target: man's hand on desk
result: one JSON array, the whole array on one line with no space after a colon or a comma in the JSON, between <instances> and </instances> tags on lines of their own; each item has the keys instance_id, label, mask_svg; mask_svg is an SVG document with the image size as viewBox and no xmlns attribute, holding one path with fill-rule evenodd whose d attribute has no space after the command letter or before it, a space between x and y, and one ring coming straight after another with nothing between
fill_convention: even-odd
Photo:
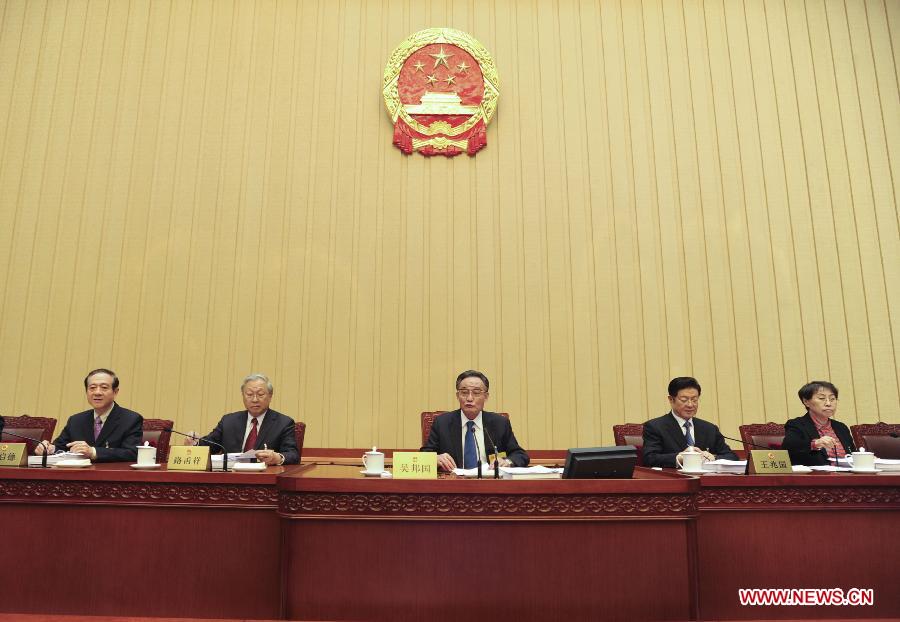
<instances>
[{"instance_id":1,"label":"man's hand on desk","mask_svg":"<svg viewBox=\"0 0 900 622\"><path fill-rule=\"evenodd\" d=\"M45 453L45 452L49 455L55 453L55 446L49 443L50 442L45 440L35 447L35 455L41 455Z\"/></svg>"},{"instance_id":2,"label":"man's hand on desk","mask_svg":"<svg viewBox=\"0 0 900 622\"><path fill-rule=\"evenodd\" d=\"M437 456L437 464L440 469L448 472L452 472L456 468L456 464L452 456L448 453L444 453Z\"/></svg>"},{"instance_id":3,"label":"man's hand on desk","mask_svg":"<svg viewBox=\"0 0 900 622\"><path fill-rule=\"evenodd\" d=\"M96 451L97 450L83 441L76 441L67 444L68 452L81 454L86 458L93 460L96 459Z\"/></svg>"},{"instance_id":4,"label":"man's hand on desk","mask_svg":"<svg viewBox=\"0 0 900 622\"><path fill-rule=\"evenodd\" d=\"M278 466L284 463L284 457L283 455L272 450L265 449L256 451L256 459L270 466Z\"/></svg>"}]
</instances>

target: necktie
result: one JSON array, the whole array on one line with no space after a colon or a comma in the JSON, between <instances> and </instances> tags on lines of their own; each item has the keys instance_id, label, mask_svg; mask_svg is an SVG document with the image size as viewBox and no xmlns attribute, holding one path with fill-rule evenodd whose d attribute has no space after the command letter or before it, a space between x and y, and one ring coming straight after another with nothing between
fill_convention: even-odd
<instances>
[{"instance_id":1,"label":"necktie","mask_svg":"<svg viewBox=\"0 0 900 622\"><path fill-rule=\"evenodd\" d=\"M474 421L467 421L467 432L465 437L464 458L464 463L463 468L469 469L471 468L475 468L477 464L477 455L475 441L475 425Z\"/></svg>"},{"instance_id":2,"label":"necktie","mask_svg":"<svg viewBox=\"0 0 900 622\"><path fill-rule=\"evenodd\" d=\"M684 425L685 431L685 435L688 446L694 446L695 442L691 431L692 425L691 421L686 421Z\"/></svg>"},{"instance_id":3,"label":"necktie","mask_svg":"<svg viewBox=\"0 0 900 622\"><path fill-rule=\"evenodd\" d=\"M257 417L251 417L251 429L246 439L243 449L244 452L248 451L255 448L256 443L257 439L257 431L258 421Z\"/></svg>"},{"instance_id":4,"label":"necktie","mask_svg":"<svg viewBox=\"0 0 900 622\"><path fill-rule=\"evenodd\" d=\"M103 426L103 422L100 416L96 416L94 423L94 437L95 443L99 436Z\"/></svg>"}]
</instances>

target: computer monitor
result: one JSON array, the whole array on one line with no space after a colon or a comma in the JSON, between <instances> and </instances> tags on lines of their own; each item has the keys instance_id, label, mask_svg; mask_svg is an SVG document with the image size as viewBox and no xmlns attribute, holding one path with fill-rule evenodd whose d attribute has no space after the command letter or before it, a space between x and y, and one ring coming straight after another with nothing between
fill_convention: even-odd
<instances>
[{"instance_id":1,"label":"computer monitor","mask_svg":"<svg viewBox=\"0 0 900 622\"><path fill-rule=\"evenodd\" d=\"M637 461L637 448L631 444L623 446L618 446L587 448L573 448L568 450L563 475L564 479L622 478L631 478Z\"/></svg>"}]
</instances>

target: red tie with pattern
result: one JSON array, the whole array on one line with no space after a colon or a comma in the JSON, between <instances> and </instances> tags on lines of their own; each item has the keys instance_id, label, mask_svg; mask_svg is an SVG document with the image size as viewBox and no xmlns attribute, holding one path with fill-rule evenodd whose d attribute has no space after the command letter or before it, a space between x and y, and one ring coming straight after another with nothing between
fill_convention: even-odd
<instances>
[{"instance_id":1,"label":"red tie with pattern","mask_svg":"<svg viewBox=\"0 0 900 622\"><path fill-rule=\"evenodd\" d=\"M251 419L252 425L251 429L247 437L242 451L246 452L255 448L257 437L258 417L252 417Z\"/></svg>"}]
</instances>

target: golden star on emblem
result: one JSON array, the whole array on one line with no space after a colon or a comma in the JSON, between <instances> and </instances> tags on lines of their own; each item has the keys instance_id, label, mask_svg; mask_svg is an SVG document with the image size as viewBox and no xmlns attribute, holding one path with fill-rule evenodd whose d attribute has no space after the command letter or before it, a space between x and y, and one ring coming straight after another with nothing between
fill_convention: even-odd
<instances>
[{"instance_id":1,"label":"golden star on emblem","mask_svg":"<svg viewBox=\"0 0 900 622\"><path fill-rule=\"evenodd\" d=\"M454 55L452 54L445 54L444 50L442 45L438 54L428 54L432 57L435 58L435 62L434 66L435 70L441 63L449 70L449 66L446 60Z\"/></svg>"},{"instance_id":2,"label":"golden star on emblem","mask_svg":"<svg viewBox=\"0 0 900 622\"><path fill-rule=\"evenodd\" d=\"M434 85L438 80L434 75L430 75L428 76L427 76L426 80L429 84Z\"/></svg>"},{"instance_id":3,"label":"golden star on emblem","mask_svg":"<svg viewBox=\"0 0 900 622\"><path fill-rule=\"evenodd\" d=\"M415 71L419 71L424 73L424 64L419 60L418 59L414 65L413 64Z\"/></svg>"},{"instance_id":4,"label":"golden star on emblem","mask_svg":"<svg viewBox=\"0 0 900 622\"><path fill-rule=\"evenodd\" d=\"M465 63L465 61L463 61L456 66L457 68L457 72L460 73L466 73L470 66Z\"/></svg>"},{"instance_id":5,"label":"golden star on emblem","mask_svg":"<svg viewBox=\"0 0 900 622\"><path fill-rule=\"evenodd\" d=\"M455 81L455 77L451 75L449 75L443 80L447 82L448 86L452 85Z\"/></svg>"}]
</instances>

